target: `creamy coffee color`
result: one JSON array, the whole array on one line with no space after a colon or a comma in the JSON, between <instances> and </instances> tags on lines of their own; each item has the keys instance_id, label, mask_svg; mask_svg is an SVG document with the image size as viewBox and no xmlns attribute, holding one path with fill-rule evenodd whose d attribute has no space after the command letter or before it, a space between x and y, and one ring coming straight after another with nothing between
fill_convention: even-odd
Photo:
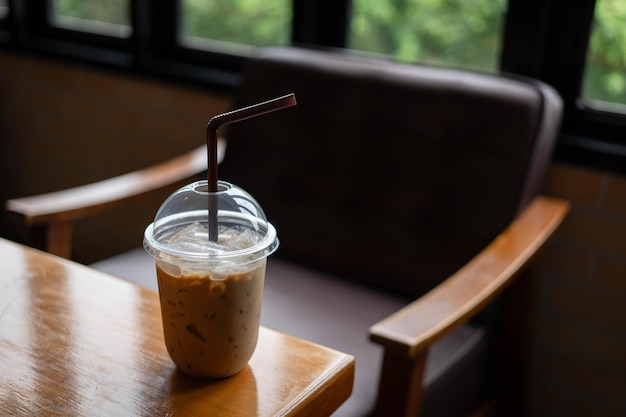
<instances>
[{"instance_id":1,"label":"creamy coffee color","mask_svg":"<svg viewBox=\"0 0 626 417\"><path fill-rule=\"evenodd\" d=\"M215 378L226 377L237 373L247 364L255 349L258 337L266 260L262 259L253 263L251 269L245 272L223 275L217 273L212 277L210 272L194 272L187 270L181 274L179 268L169 264L157 263L157 273L166 347L171 358L181 371L195 376Z\"/></svg>"}]
</instances>

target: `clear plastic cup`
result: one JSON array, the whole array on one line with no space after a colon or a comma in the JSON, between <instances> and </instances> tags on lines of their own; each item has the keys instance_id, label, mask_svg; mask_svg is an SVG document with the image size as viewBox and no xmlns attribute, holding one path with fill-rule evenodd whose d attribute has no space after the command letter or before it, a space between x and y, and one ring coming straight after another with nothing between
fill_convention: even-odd
<instances>
[{"instance_id":1,"label":"clear plastic cup","mask_svg":"<svg viewBox=\"0 0 626 417\"><path fill-rule=\"evenodd\" d=\"M145 229L144 248L155 258L166 347L171 358L180 371L191 375L207 378L220 378L233 375L245 367L253 353L257 343L267 256L276 250L279 243L275 229L267 220L260 206L253 197L239 187L223 181L218 181L218 191L209 193L207 180L202 180L178 189L164 202L156 214L154 222ZM208 210L210 198L217 199L218 242L210 242L208 235Z\"/></svg>"}]
</instances>

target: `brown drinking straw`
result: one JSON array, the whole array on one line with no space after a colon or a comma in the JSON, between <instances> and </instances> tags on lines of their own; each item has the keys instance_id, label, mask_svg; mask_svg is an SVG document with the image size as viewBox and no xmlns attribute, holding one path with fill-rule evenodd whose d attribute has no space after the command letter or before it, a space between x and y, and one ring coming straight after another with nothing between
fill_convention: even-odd
<instances>
[{"instance_id":1,"label":"brown drinking straw","mask_svg":"<svg viewBox=\"0 0 626 417\"><path fill-rule=\"evenodd\" d=\"M209 193L214 193L218 191L217 133L218 129L223 126L278 110L296 105L295 95L293 93L253 105L247 107L216 115L210 119L206 128L207 132L208 169L207 172ZM217 217L217 198L209 194L208 227L210 241L217 242L218 238Z\"/></svg>"}]
</instances>

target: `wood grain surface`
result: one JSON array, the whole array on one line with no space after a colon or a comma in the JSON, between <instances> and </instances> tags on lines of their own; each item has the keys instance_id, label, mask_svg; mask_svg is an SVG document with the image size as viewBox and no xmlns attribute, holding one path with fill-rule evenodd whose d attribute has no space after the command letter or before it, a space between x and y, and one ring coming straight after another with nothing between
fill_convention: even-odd
<instances>
[{"instance_id":1,"label":"wood grain surface","mask_svg":"<svg viewBox=\"0 0 626 417\"><path fill-rule=\"evenodd\" d=\"M328 416L350 396L354 375L354 357L262 327L257 348L249 364L239 374L223 380L204 380L192 378L178 372L166 352L163 340L159 301L156 293L61 258L0 239L0 416Z\"/></svg>"}]
</instances>

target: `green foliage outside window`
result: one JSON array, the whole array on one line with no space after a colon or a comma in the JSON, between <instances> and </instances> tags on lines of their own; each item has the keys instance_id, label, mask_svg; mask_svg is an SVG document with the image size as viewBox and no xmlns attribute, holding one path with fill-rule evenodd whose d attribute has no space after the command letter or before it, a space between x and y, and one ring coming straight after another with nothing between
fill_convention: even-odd
<instances>
[{"instance_id":1,"label":"green foliage outside window","mask_svg":"<svg viewBox=\"0 0 626 417\"><path fill-rule=\"evenodd\" d=\"M130 25L130 11L129 0L54 0L53 5L56 15L68 17L122 25Z\"/></svg>"},{"instance_id":2,"label":"green foliage outside window","mask_svg":"<svg viewBox=\"0 0 626 417\"><path fill-rule=\"evenodd\" d=\"M587 61L583 86L583 98L621 104L626 104L626 0L596 0L596 5L592 33L588 50Z\"/></svg>"},{"instance_id":3,"label":"green foliage outside window","mask_svg":"<svg viewBox=\"0 0 626 417\"><path fill-rule=\"evenodd\" d=\"M403 61L472 68L494 71L498 69L506 0L353 0L353 12L351 28L350 48L392 55L397 60Z\"/></svg>"},{"instance_id":4,"label":"green foliage outside window","mask_svg":"<svg viewBox=\"0 0 626 417\"><path fill-rule=\"evenodd\" d=\"M182 0L182 32L184 36L209 39L256 46L277 45L284 45L289 43L291 30L291 0Z\"/></svg>"}]
</instances>

